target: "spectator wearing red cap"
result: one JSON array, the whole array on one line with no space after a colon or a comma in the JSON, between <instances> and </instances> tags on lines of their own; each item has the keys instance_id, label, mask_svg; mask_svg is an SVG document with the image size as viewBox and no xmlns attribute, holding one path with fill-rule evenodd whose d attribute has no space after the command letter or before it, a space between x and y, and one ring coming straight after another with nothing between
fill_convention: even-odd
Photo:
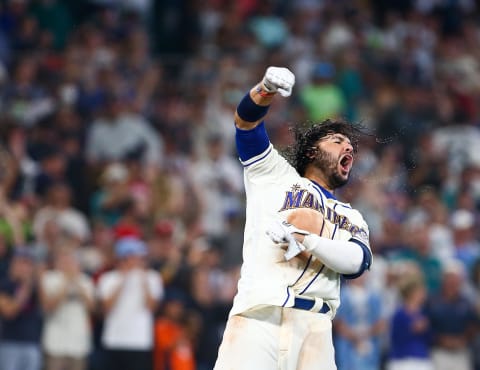
<instances>
[{"instance_id":1,"label":"spectator wearing red cap","mask_svg":"<svg viewBox=\"0 0 480 370\"><path fill-rule=\"evenodd\" d=\"M175 226L173 222L168 220L161 220L155 225L153 234L149 241L149 262L151 266L161 274L164 282L168 285L173 283L174 285L181 272L181 268L184 267L182 258L187 252L183 249L178 237L175 234Z\"/></svg>"}]
</instances>

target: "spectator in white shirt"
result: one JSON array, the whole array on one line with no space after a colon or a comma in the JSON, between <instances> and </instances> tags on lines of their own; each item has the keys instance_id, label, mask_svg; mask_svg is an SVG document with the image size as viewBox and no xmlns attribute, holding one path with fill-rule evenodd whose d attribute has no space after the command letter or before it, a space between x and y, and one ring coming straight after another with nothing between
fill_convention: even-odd
<instances>
[{"instance_id":1,"label":"spectator in white shirt","mask_svg":"<svg viewBox=\"0 0 480 370\"><path fill-rule=\"evenodd\" d=\"M91 348L91 336L90 313L94 306L94 286L91 278L81 272L77 258L74 251L69 249L57 251L55 259L55 269L44 273L41 279L41 290L42 304L45 314L46 312L42 340L43 347L46 354L46 363L45 370L86 370L86 360Z\"/></svg>"},{"instance_id":2,"label":"spectator in white shirt","mask_svg":"<svg viewBox=\"0 0 480 370\"><path fill-rule=\"evenodd\" d=\"M39 243L45 243L46 233L50 223L52 222L64 233L77 240L80 245L84 243L90 238L90 228L86 216L81 212L72 206L72 195L70 187L65 183L55 183L48 191L45 205L36 212L33 219L33 230L36 238Z\"/></svg>"},{"instance_id":3,"label":"spectator in white shirt","mask_svg":"<svg viewBox=\"0 0 480 370\"><path fill-rule=\"evenodd\" d=\"M106 353L106 365L105 370L115 370L119 369L132 370L151 370L152 366L154 319L154 312L163 294L163 285L160 275L156 272L145 267L144 258L147 251L145 243L137 238L126 237L118 240L115 246L115 250L118 261L117 267L112 271L106 273L100 277L98 284L98 292L105 316L102 340Z\"/></svg>"},{"instance_id":4,"label":"spectator in white shirt","mask_svg":"<svg viewBox=\"0 0 480 370\"><path fill-rule=\"evenodd\" d=\"M244 187L242 170L237 160L227 154L221 137L217 134L213 134L208 138L207 147L207 153L192 165L190 169L190 176L199 194L201 194L202 208L203 209L201 223L203 231L209 236L214 237L218 237L222 236L228 232L228 219L230 215L239 212L241 203L240 198Z\"/></svg>"},{"instance_id":5,"label":"spectator in white shirt","mask_svg":"<svg viewBox=\"0 0 480 370\"><path fill-rule=\"evenodd\" d=\"M93 164L101 164L125 159L133 155L138 155L144 164L153 164L157 165L162 161L163 141L159 133L155 131L147 120L142 116L132 111L128 108L128 102L117 95L112 94L107 97L105 114L93 122L87 136L86 149L86 154L89 161Z\"/></svg>"}]
</instances>

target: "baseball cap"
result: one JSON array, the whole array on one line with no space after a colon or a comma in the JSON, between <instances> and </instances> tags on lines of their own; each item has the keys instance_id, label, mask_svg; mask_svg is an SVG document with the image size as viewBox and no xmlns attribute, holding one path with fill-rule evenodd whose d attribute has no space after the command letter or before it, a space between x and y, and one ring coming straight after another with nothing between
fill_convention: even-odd
<instances>
[{"instance_id":1,"label":"baseball cap","mask_svg":"<svg viewBox=\"0 0 480 370\"><path fill-rule=\"evenodd\" d=\"M174 226L173 222L167 220L163 220L158 222L155 226L155 231L157 236L164 237L169 237L173 235L174 231Z\"/></svg>"},{"instance_id":2,"label":"baseball cap","mask_svg":"<svg viewBox=\"0 0 480 370\"><path fill-rule=\"evenodd\" d=\"M115 253L118 258L125 258L131 256L145 256L147 253L147 248L145 243L138 238L130 237L126 237L118 240L115 245Z\"/></svg>"},{"instance_id":3,"label":"baseball cap","mask_svg":"<svg viewBox=\"0 0 480 370\"><path fill-rule=\"evenodd\" d=\"M118 239L130 238L134 239L138 239L141 237L142 233L140 227L136 225L132 224L125 224L119 223L113 229L115 237Z\"/></svg>"}]
</instances>

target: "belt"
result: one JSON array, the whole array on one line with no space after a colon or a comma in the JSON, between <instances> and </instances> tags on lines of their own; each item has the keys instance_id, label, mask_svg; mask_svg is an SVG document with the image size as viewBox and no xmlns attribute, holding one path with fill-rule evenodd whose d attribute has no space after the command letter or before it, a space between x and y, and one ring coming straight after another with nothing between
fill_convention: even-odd
<instances>
[{"instance_id":1,"label":"belt","mask_svg":"<svg viewBox=\"0 0 480 370\"><path fill-rule=\"evenodd\" d=\"M310 311L314 306L315 304L315 300L302 298L298 297L295 297L293 308L301 309ZM318 312L324 314L329 312L330 308L327 303L324 302L322 306Z\"/></svg>"}]
</instances>

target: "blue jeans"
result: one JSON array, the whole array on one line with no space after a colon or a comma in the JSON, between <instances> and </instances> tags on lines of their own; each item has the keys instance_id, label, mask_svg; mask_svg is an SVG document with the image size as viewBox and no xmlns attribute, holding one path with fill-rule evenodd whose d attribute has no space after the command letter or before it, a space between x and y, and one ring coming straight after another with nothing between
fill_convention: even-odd
<instances>
[{"instance_id":1,"label":"blue jeans","mask_svg":"<svg viewBox=\"0 0 480 370\"><path fill-rule=\"evenodd\" d=\"M9 342L0 342L0 370L40 370L42 363L41 351L39 346L33 343Z\"/></svg>"}]
</instances>

